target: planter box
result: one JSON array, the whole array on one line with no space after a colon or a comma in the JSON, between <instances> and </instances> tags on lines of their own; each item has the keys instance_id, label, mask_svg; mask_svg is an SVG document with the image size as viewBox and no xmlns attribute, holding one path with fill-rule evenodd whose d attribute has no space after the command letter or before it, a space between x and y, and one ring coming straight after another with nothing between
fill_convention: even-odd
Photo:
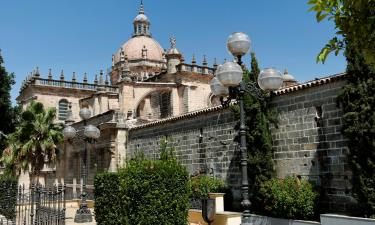
<instances>
[{"instance_id":1,"label":"planter box","mask_svg":"<svg viewBox=\"0 0 375 225\"><path fill-rule=\"evenodd\" d=\"M375 219L362 218L356 217L352 217L339 215L329 214L323 214L319 217L321 217L321 224L324 225L375 225Z\"/></svg>"}]
</instances>

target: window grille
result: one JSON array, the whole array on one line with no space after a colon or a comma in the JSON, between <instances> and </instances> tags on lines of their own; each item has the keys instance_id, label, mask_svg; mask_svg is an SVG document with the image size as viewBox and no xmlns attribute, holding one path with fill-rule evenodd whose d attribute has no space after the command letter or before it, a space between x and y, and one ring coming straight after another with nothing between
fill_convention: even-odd
<instances>
[{"instance_id":1,"label":"window grille","mask_svg":"<svg viewBox=\"0 0 375 225\"><path fill-rule=\"evenodd\" d=\"M58 110L58 119L64 121L67 119L68 114L69 102L67 100L63 99L59 101Z\"/></svg>"}]
</instances>

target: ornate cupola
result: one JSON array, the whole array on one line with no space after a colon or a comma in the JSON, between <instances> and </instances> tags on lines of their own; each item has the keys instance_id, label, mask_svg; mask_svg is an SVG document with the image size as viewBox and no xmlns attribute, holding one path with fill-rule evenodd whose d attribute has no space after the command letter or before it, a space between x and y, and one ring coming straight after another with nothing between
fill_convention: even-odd
<instances>
[{"instance_id":1,"label":"ornate cupola","mask_svg":"<svg viewBox=\"0 0 375 225\"><path fill-rule=\"evenodd\" d=\"M138 14L135 18L133 23L134 25L134 32L133 37L140 36L146 36L151 37L150 28L150 22L148 18L144 13L144 8L143 1L141 1L140 9Z\"/></svg>"},{"instance_id":2,"label":"ornate cupola","mask_svg":"<svg viewBox=\"0 0 375 225\"><path fill-rule=\"evenodd\" d=\"M127 61L128 67L131 75L135 80L161 73L166 66L165 58L164 57L165 53L163 48L156 40L151 37L150 28L150 21L144 13L144 8L143 1L141 1L140 8L138 14L133 21L134 31L132 37L123 44L121 46L112 57L112 63L111 80L112 84L116 84L117 82L121 81L122 71L125 61Z\"/></svg>"}]
</instances>

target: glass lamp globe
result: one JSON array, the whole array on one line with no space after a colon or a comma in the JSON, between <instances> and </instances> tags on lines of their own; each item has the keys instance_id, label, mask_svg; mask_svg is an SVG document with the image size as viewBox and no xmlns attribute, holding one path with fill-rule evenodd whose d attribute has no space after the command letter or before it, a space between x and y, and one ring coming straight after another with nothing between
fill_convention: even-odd
<instances>
[{"instance_id":1,"label":"glass lamp globe","mask_svg":"<svg viewBox=\"0 0 375 225\"><path fill-rule=\"evenodd\" d=\"M223 86L221 82L216 78L218 77L214 77L211 81L210 83L210 87L212 92L215 96L226 96L230 93L229 92L228 88Z\"/></svg>"},{"instance_id":2,"label":"glass lamp globe","mask_svg":"<svg viewBox=\"0 0 375 225\"><path fill-rule=\"evenodd\" d=\"M79 113L80 117L84 120L86 120L90 118L91 117L91 113L90 109L86 108L82 108Z\"/></svg>"},{"instance_id":3,"label":"glass lamp globe","mask_svg":"<svg viewBox=\"0 0 375 225\"><path fill-rule=\"evenodd\" d=\"M92 139L98 139L100 136L100 130L96 127L92 125L89 125L85 127L84 132L85 137Z\"/></svg>"},{"instance_id":4,"label":"glass lamp globe","mask_svg":"<svg viewBox=\"0 0 375 225\"><path fill-rule=\"evenodd\" d=\"M258 78L258 84L259 86L262 90L271 91L277 90L282 86L283 82L282 73L274 68L267 68L263 70L262 70L259 75Z\"/></svg>"},{"instance_id":5,"label":"glass lamp globe","mask_svg":"<svg viewBox=\"0 0 375 225\"><path fill-rule=\"evenodd\" d=\"M68 126L64 128L62 132L65 139L68 139L66 140L74 138L76 134L76 130L75 128L71 126Z\"/></svg>"},{"instance_id":6,"label":"glass lamp globe","mask_svg":"<svg viewBox=\"0 0 375 225\"><path fill-rule=\"evenodd\" d=\"M248 35L242 32L235 32L228 37L227 44L227 48L230 53L234 56L242 56L246 54L249 51L251 43L250 39Z\"/></svg>"},{"instance_id":7,"label":"glass lamp globe","mask_svg":"<svg viewBox=\"0 0 375 225\"><path fill-rule=\"evenodd\" d=\"M231 87L236 86L241 82L243 75L243 71L240 65L236 64L238 63L227 61L229 62L226 62L217 68L215 75L221 84L225 87Z\"/></svg>"}]
</instances>

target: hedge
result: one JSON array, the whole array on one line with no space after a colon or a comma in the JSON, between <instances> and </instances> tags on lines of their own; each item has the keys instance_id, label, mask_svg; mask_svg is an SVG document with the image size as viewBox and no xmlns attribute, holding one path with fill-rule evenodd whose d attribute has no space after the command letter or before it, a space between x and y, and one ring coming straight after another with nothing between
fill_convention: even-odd
<instances>
[{"instance_id":1,"label":"hedge","mask_svg":"<svg viewBox=\"0 0 375 225\"><path fill-rule=\"evenodd\" d=\"M204 175L199 175L191 178L190 180L191 190L191 197L194 198L209 198L209 193L218 193L227 192L225 183L221 179L213 177L209 175L203 174Z\"/></svg>"},{"instance_id":2,"label":"hedge","mask_svg":"<svg viewBox=\"0 0 375 225\"><path fill-rule=\"evenodd\" d=\"M129 225L142 225L146 224L161 225L186 225L188 216L190 191L188 175L186 168L181 165L175 160L159 160L155 161L143 159L129 161L124 169L115 174L100 174L95 177L95 210L96 220L99 225L124 224Z\"/></svg>"},{"instance_id":3,"label":"hedge","mask_svg":"<svg viewBox=\"0 0 375 225\"><path fill-rule=\"evenodd\" d=\"M95 188L94 191L95 205L94 203L95 211L95 218L97 223L100 224L112 225L116 225L120 224L121 218L118 216L121 215L121 208L119 192L119 180L120 178L118 173L103 173L95 175L94 184Z\"/></svg>"},{"instance_id":4,"label":"hedge","mask_svg":"<svg viewBox=\"0 0 375 225\"><path fill-rule=\"evenodd\" d=\"M10 220L14 219L16 215L17 194L18 186L18 181L16 177L1 175L0 176L0 215L1 215Z\"/></svg>"},{"instance_id":5,"label":"hedge","mask_svg":"<svg viewBox=\"0 0 375 225\"><path fill-rule=\"evenodd\" d=\"M294 177L287 177L284 179L278 179L274 178L262 184L260 191L260 194L263 200L264 207L266 211L268 216L291 219L304 219L302 220L315 219L317 212L317 201L318 195L313 186L309 181L305 180L300 180Z\"/></svg>"}]
</instances>

